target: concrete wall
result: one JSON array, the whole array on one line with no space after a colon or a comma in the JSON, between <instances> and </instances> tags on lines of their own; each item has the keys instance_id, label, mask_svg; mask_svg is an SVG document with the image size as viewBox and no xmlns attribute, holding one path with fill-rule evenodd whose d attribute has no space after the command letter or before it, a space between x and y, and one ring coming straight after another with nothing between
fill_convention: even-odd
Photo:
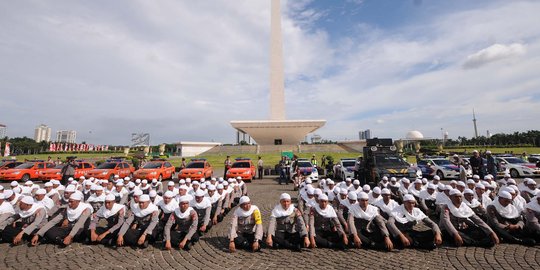
<instances>
[{"instance_id":1,"label":"concrete wall","mask_svg":"<svg viewBox=\"0 0 540 270\"><path fill-rule=\"evenodd\" d=\"M313 153L317 152L340 153L359 152L355 148L345 147L339 144L313 144L309 145L266 145L258 146L254 145L234 146L217 146L203 153L205 154L240 154L244 153L253 154L257 154L257 147L258 149L258 153L279 153L283 151L292 151L296 153Z\"/></svg>"}]
</instances>

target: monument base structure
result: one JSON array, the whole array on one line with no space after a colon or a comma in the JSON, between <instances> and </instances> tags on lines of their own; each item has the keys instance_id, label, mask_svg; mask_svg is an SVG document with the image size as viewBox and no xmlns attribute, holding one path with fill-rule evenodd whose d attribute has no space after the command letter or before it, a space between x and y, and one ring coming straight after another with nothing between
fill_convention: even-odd
<instances>
[{"instance_id":1,"label":"monument base structure","mask_svg":"<svg viewBox=\"0 0 540 270\"><path fill-rule=\"evenodd\" d=\"M296 145L303 141L308 134L311 133L325 125L326 120L253 120L251 121L231 121L230 123L232 127L241 132L248 134L258 145Z\"/></svg>"}]
</instances>

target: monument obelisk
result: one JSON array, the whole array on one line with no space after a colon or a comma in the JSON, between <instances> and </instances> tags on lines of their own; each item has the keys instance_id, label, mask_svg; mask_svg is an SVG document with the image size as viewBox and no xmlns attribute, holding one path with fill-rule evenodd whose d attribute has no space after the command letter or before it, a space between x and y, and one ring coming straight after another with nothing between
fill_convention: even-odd
<instances>
[{"instance_id":1,"label":"monument obelisk","mask_svg":"<svg viewBox=\"0 0 540 270\"><path fill-rule=\"evenodd\" d=\"M271 26L270 59L270 120L285 120L285 106L284 83L284 73L283 52L281 24L281 9L280 0L271 0Z\"/></svg>"},{"instance_id":2,"label":"monument obelisk","mask_svg":"<svg viewBox=\"0 0 540 270\"><path fill-rule=\"evenodd\" d=\"M271 0L270 63L270 120L236 121L231 121L231 125L241 133L248 134L260 145L297 145L304 139L307 134L312 132L323 126L327 122L324 120L286 120L285 111L284 76L283 45L282 39L281 16L281 0Z\"/></svg>"}]
</instances>

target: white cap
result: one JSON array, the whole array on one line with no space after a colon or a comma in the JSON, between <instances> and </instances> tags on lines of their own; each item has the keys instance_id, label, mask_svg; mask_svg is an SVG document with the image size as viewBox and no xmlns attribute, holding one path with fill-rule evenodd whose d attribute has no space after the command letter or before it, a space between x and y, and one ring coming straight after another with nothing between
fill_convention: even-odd
<instances>
[{"instance_id":1,"label":"white cap","mask_svg":"<svg viewBox=\"0 0 540 270\"><path fill-rule=\"evenodd\" d=\"M512 176L508 173L505 173L504 176L504 178L509 178Z\"/></svg>"},{"instance_id":2,"label":"white cap","mask_svg":"<svg viewBox=\"0 0 540 270\"><path fill-rule=\"evenodd\" d=\"M512 196L509 192L505 191L500 191L502 192L499 192L498 196L504 198L512 200Z\"/></svg>"},{"instance_id":3,"label":"white cap","mask_svg":"<svg viewBox=\"0 0 540 270\"><path fill-rule=\"evenodd\" d=\"M384 195L390 195L391 193L389 189L385 188L384 187L381 191L381 194Z\"/></svg>"},{"instance_id":4,"label":"white cap","mask_svg":"<svg viewBox=\"0 0 540 270\"><path fill-rule=\"evenodd\" d=\"M427 185L427 189L431 189L435 190L437 187L437 186L431 183Z\"/></svg>"},{"instance_id":5,"label":"white cap","mask_svg":"<svg viewBox=\"0 0 540 270\"><path fill-rule=\"evenodd\" d=\"M328 185L334 185L335 183L333 180L329 179L326 181L327 186Z\"/></svg>"},{"instance_id":6,"label":"white cap","mask_svg":"<svg viewBox=\"0 0 540 270\"><path fill-rule=\"evenodd\" d=\"M48 182L44 184L44 187L52 187L53 185L53 183L52 182Z\"/></svg>"},{"instance_id":7,"label":"white cap","mask_svg":"<svg viewBox=\"0 0 540 270\"><path fill-rule=\"evenodd\" d=\"M145 194L144 194L140 196L139 201L140 202L146 202L150 201L150 199L149 195Z\"/></svg>"},{"instance_id":8,"label":"white cap","mask_svg":"<svg viewBox=\"0 0 540 270\"><path fill-rule=\"evenodd\" d=\"M217 187L218 191L220 189L224 189L224 188L223 184L218 184Z\"/></svg>"},{"instance_id":9,"label":"white cap","mask_svg":"<svg viewBox=\"0 0 540 270\"><path fill-rule=\"evenodd\" d=\"M195 197L203 197L205 196L205 192L200 189L195 192Z\"/></svg>"},{"instance_id":10,"label":"white cap","mask_svg":"<svg viewBox=\"0 0 540 270\"><path fill-rule=\"evenodd\" d=\"M124 177L125 182L126 181L130 181L130 177Z\"/></svg>"},{"instance_id":11,"label":"white cap","mask_svg":"<svg viewBox=\"0 0 540 270\"><path fill-rule=\"evenodd\" d=\"M474 180L480 180L480 179L479 175L473 175L472 178Z\"/></svg>"},{"instance_id":12,"label":"white cap","mask_svg":"<svg viewBox=\"0 0 540 270\"><path fill-rule=\"evenodd\" d=\"M30 196L24 196L21 200L21 202L27 204L31 205L34 204L34 199Z\"/></svg>"},{"instance_id":13,"label":"white cap","mask_svg":"<svg viewBox=\"0 0 540 270\"><path fill-rule=\"evenodd\" d=\"M350 182L353 180L350 178L346 178L345 180L346 182Z\"/></svg>"},{"instance_id":14,"label":"white cap","mask_svg":"<svg viewBox=\"0 0 540 270\"><path fill-rule=\"evenodd\" d=\"M322 194L319 198L318 197L319 201L328 201L328 196L326 194Z\"/></svg>"},{"instance_id":15,"label":"white cap","mask_svg":"<svg viewBox=\"0 0 540 270\"><path fill-rule=\"evenodd\" d=\"M358 194L357 196L356 192L352 191L350 192L349 192L347 196L349 200L354 200L355 202L358 198Z\"/></svg>"},{"instance_id":16,"label":"white cap","mask_svg":"<svg viewBox=\"0 0 540 270\"><path fill-rule=\"evenodd\" d=\"M168 184L168 186L175 186L175 183L173 181L169 181Z\"/></svg>"},{"instance_id":17,"label":"white cap","mask_svg":"<svg viewBox=\"0 0 540 270\"><path fill-rule=\"evenodd\" d=\"M316 188L315 190L314 188L314 193L317 197L321 195L322 194L323 194L322 190L318 188Z\"/></svg>"},{"instance_id":18,"label":"white cap","mask_svg":"<svg viewBox=\"0 0 540 270\"><path fill-rule=\"evenodd\" d=\"M348 194L348 190L344 188L341 188L339 194L347 195Z\"/></svg>"},{"instance_id":19,"label":"white cap","mask_svg":"<svg viewBox=\"0 0 540 270\"><path fill-rule=\"evenodd\" d=\"M34 193L37 195L43 195L47 194L46 190L41 188L39 189Z\"/></svg>"},{"instance_id":20,"label":"white cap","mask_svg":"<svg viewBox=\"0 0 540 270\"><path fill-rule=\"evenodd\" d=\"M69 181L73 181L75 179L73 177L69 177L68 180Z\"/></svg>"},{"instance_id":21,"label":"white cap","mask_svg":"<svg viewBox=\"0 0 540 270\"><path fill-rule=\"evenodd\" d=\"M378 187L374 187L373 189L373 193L381 195L379 194L381 194L381 190L380 187L376 186Z\"/></svg>"},{"instance_id":22,"label":"white cap","mask_svg":"<svg viewBox=\"0 0 540 270\"><path fill-rule=\"evenodd\" d=\"M454 188L450 185L445 185L445 190L449 190L449 191L453 189Z\"/></svg>"},{"instance_id":23,"label":"white cap","mask_svg":"<svg viewBox=\"0 0 540 270\"><path fill-rule=\"evenodd\" d=\"M481 183L477 183L476 185L475 183L475 188L479 188L485 190L485 186Z\"/></svg>"},{"instance_id":24,"label":"white cap","mask_svg":"<svg viewBox=\"0 0 540 270\"><path fill-rule=\"evenodd\" d=\"M433 180L435 180L440 181L440 177L437 175L436 174L433 178Z\"/></svg>"},{"instance_id":25,"label":"white cap","mask_svg":"<svg viewBox=\"0 0 540 270\"><path fill-rule=\"evenodd\" d=\"M171 191L167 191L162 195L165 197L172 198L174 197L174 193Z\"/></svg>"},{"instance_id":26,"label":"white cap","mask_svg":"<svg viewBox=\"0 0 540 270\"><path fill-rule=\"evenodd\" d=\"M388 177L387 176L383 176L382 179L382 181L388 181Z\"/></svg>"},{"instance_id":27,"label":"white cap","mask_svg":"<svg viewBox=\"0 0 540 270\"><path fill-rule=\"evenodd\" d=\"M27 180L29 181L26 181L24 185L33 185L33 182L31 180Z\"/></svg>"},{"instance_id":28,"label":"white cap","mask_svg":"<svg viewBox=\"0 0 540 270\"><path fill-rule=\"evenodd\" d=\"M472 179L468 179L467 182L467 184L475 184L476 182Z\"/></svg>"},{"instance_id":29,"label":"white cap","mask_svg":"<svg viewBox=\"0 0 540 270\"><path fill-rule=\"evenodd\" d=\"M130 189L135 187L135 184L133 182L129 182L127 185L128 189L129 187Z\"/></svg>"},{"instance_id":30,"label":"white cap","mask_svg":"<svg viewBox=\"0 0 540 270\"><path fill-rule=\"evenodd\" d=\"M464 182L460 181L457 183L457 186L466 187L466 184Z\"/></svg>"},{"instance_id":31,"label":"white cap","mask_svg":"<svg viewBox=\"0 0 540 270\"><path fill-rule=\"evenodd\" d=\"M16 181L12 181L10 184L11 187L15 187L18 186L18 182Z\"/></svg>"},{"instance_id":32,"label":"white cap","mask_svg":"<svg viewBox=\"0 0 540 270\"><path fill-rule=\"evenodd\" d=\"M101 179L101 184L108 184L109 181L106 179L102 180Z\"/></svg>"},{"instance_id":33,"label":"white cap","mask_svg":"<svg viewBox=\"0 0 540 270\"><path fill-rule=\"evenodd\" d=\"M516 181L513 179L511 178L507 180L507 185L510 184L516 185Z\"/></svg>"},{"instance_id":34,"label":"white cap","mask_svg":"<svg viewBox=\"0 0 540 270\"><path fill-rule=\"evenodd\" d=\"M407 178L402 178L401 181L403 183L410 184L410 180Z\"/></svg>"},{"instance_id":35,"label":"white cap","mask_svg":"<svg viewBox=\"0 0 540 270\"><path fill-rule=\"evenodd\" d=\"M395 177L391 177L390 180L392 182L396 182L397 180L397 178Z\"/></svg>"},{"instance_id":36,"label":"white cap","mask_svg":"<svg viewBox=\"0 0 540 270\"><path fill-rule=\"evenodd\" d=\"M409 194L407 194L403 196L403 200L404 202L409 201L416 201L416 200L413 195Z\"/></svg>"},{"instance_id":37,"label":"white cap","mask_svg":"<svg viewBox=\"0 0 540 270\"><path fill-rule=\"evenodd\" d=\"M450 196L456 195L461 196L462 196L461 192L460 191L456 189L452 189L449 194L450 194Z\"/></svg>"},{"instance_id":38,"label":"white cap","mask_svg":"<svg viewBox=\"0 0 540 270\"><path fill-rule=\"evenodd\" d=\"M474 195L474 191L470 189L469 190L468 188L464 190L463 194L470 194Z\"/></svg>"},{"instance_id":39,"label":"white cap","mask_svg":"<svg viewBox=\"0 0 540 270\"><path fill-rule=\"evenodd\" d=\"M368 200L369 198L368 194L362 191L363 192L359 192L357 195L357 199L360 200Z\"/></svg>"},{"instance_id":40,"label":"white cap","mask_svg":"<svg viewBox=\"0 0 540 270\"><path fill-rule=\"evenodd\" d=\"M116 197L112 194L111 193L109 194L105 197L105 201L115 201L116 199Z\"/></svg>"},{"instance_id":41,"label":"white cap","mask_svg":"<svg viewBox=\"0 0 540 270\"><path fill-rule=\"evenodd\" d=\"M312 184L312 179L311 178L307 178L305 181L305 183L310 184Z\"/></svg>"},{"instance_id":42,"label":"white cap","mask_svg":"<svg viewBox=\"0 0 540 270\"><path fill-rule=\"evenodd\" d=\"M193 185L199 185L201 184L197 181L193 181L192 184Z\"/></svg>"},{"instance_id":43,"label":"white cap","mask_svg":"<svg viewBox=\"0 0 540 270\"><path fill-rule=\"evenodd\" d=\"M291 200L291 196L287 193L282 193L280 196L280 200Z\"/></svg>"},{"instance_id":44,"label":"white cap","mask_svg":"<svg viewBox=\"0 0 540 270\"><path fill-rule=\"evenodd\" d=\"M84 197L82 194L83 193L77 192L73 193L69 198L71 200L73 200L82 201Z\"/></svg>"},{"instance_id":45,"label":"white cap","mask_svg":"<svg viewBox=\"0 0 540 270\"><path fill-rule=\"evenodd\" d=\"M141 179L136 179L135 182L136 184L140 184L141 183Z\"/></svg>"},{"instance_id":46,"label":"white cap","mask_svg":"<svg viewBox=\"0 0 540 270\"><path fill-rule=\"evenodd\" d=\"M414 182L414 184L423 184L422 179L416 179Z\"/></svg>"},{"instance_id":47,"label":"white cap","mask_svg":"<svg viewBox=\"0 0 540 270\"><path fill-rule=\"evenodd\" d=\"M484 153L489 154L493 153L489 150L488 150Z\"/></svg>"},{"instance_id":48,"label":"white cap","mask_svg":"<svg viewBox=\"0 0 540 270\"><path fill-rule=\"evenodd\" d=\"M501 188L501 191L505 191L511 193L511 194L515 194L516 192L513 188L509 187L505 187Z\"/></svg>"},{"instance_id":49,"label":"white cap","mask_svg":"<svg viewBox=\"0 0 540 270\"><path fill-rule=\"evenodd\" d=\"M249 203L250 202L250 198L247 196L242 196L239 201L239 205L241 205L245 203Z\"/></svg>"},{"instance_id":50,"label":"white cap","mask_svg":"<svg viewBox=\"0 0 540 270\"><path fill-rule=\"evenodd\" d=\"M120 176L116 174L115 173L114 178L119 178Z\"/></svg>"},{"instance_id":51,"label":"white cap","mask_svg":"<svg viewBox=\"0 0 540 270\"><path fill-rule=\"evenodd\" d=\"M147 184L148 182L149 181L145 179L140 182L143 184Z\"/></svg>"},{"instance_id":52,"label":"white cap","mask_svg":"<svg viewBox=\"0 0 540 270\"><path fill-rule=\"evenodd\" d=\"M200 186L200 188L204 190L204 189L208 188L207 187L206 183L202 183Z\"/></svg>"},{"instance_id":53,"label":"white cap","mask_svg":"<svg viewBox=\"0 0 540 270\"><path fill-rule=\"evenodd\" d=\"M152 198L157 196L157 192L155 190L151 190L149 193L149 196Z\"/></svg>"},{"instance_id":54,"label":"white cap","mask_svg":"<svg viewBox=\"0 0 540 270\"><path fill-rule=\"evenodd\" d=\"M12 190L5 190L3 193L5 199L7 199L13 195L14 193L14 191Z\"/></svg>"},{"instance_id":55,"label":"white cap","mask_svg":"<svg viewBox=\"0 0 540 270\"><path fill-rule=\"evenodd\" d=\"M306 190L308 195L314 195L315 193L315 189L311 186L307 186L307 190Z\"/></svg>"},{"instance_id":56,"label":"white cap","mask_svg":"<svg viewBox=\"0 0 540 270\"><path fill-rule=\"evenodd\" d=\"M364 192L368 192L372 189L371 188L368 184L365 184L362 188L362 189Z\"/></svg>"},{"instance_id":57,"label":"white cap","mask_svg":"<svg viewBox=\"0 0 540 270\"><path fill-rule=\"evenodd\" d=\"M358 180L354 180L353 183L353 185L360 185L360 181Z\"/></svg>"},{"instance_id":58,"label":"white cap","mask_svg":"<svg viewBox=\"0 0 540 270\"><path fill-rule=\"evenodd\" d=\"M119 186L124 186L124 183L121 181L119 181L114 185Z\"/></svg>"},{"instance_id":59,"label":"white cap","mask_svg":"<svg viewBox=\"0 0 540 270\"><path fill-rule=\"evenodd\" d=\"M191 198L191 196L187 195L182 195L184 196L180 196L178 199L178 202L190 202Z\"/></svg>"},{"instance_id":60,"label":"white cap","mask_svg":"<svg viewBox=\"0 0 540 270\"><path fill-rule=\"evenodd\" d=\"M179 179L179 184L181 184L181 185L186 183L187 182L183 179L181 179L180 181Z\"/></svg>"},{"instance_id":61,"label":"white cap","mask_svg":"<svg viewBox=\"0 0 540 270\"><path fill-rule=\"evenodd\" d=\"M152 178L152 183L154 184L158 182L158 180L154 178L153 180Z\"/></svg>"},{"instance_id":62,"label":"white cap","mask_svg":"<svg viewBox=\"0 0 540 270\"><path fill-rule=\"evenodd\" d=\"M133 196L141 196L143 195L143 191L139 189L136 189L133 194Z\"/></svg>"},{"instance_id":63,"label":"white cap","mask_svg":"<svg viewBox=\"0 0 540 270\"><path fill-rule=\"evenodd\" d=\"M215 191L216 189L215 185L209 184L207 187L208 190L211 191Z\"/></svg>"},{"instance_id":64,"label":"white cap","mask_svg":"<svg viewBox=\"0 0 540 270\"><path fill-rule=\"evenodd\" d=\"M76 191L76 187L73 185L69 185L65 188L64 192L74 192Z\"/></svg>"}]
</instances>

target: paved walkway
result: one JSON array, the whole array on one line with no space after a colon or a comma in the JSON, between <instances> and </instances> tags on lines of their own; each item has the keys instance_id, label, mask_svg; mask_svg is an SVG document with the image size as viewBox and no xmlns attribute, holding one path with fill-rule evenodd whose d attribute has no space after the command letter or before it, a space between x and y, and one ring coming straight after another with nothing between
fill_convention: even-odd
<instances>
[{"instance_id":1,"label":"paved walkway","mask_svg":"<svg viewBox=\"0 0 540 270\"><path fill-rule=\"evenodd\" d=\"M431 252L412 250L401 250L390 252L351 249L344 251L338 251L323 249L305 250L301 253L284 250L274 250L264 249L259 253L240 251L232 254L228 252L228 241L227 237L230 221L230 214L224 221L211 229L189 252L176 250L166 251L151 247L144 250L134 249L127 247L112 249L99 245L93 246L77 244L62 249L52 245L41 245L37 247L18 246L13 248L6 244L0 244L0 269L162 269L315 269L376 269L381 268L396 269L540 269L540 247L528 248L522 246L502 244L492 249L443 247ZM270 212L282 192L293 194L292 185L277 185L272 179L264 179L248 184L250 196L254 204L260 206L263 216L265 230Z\"/></svg>"}]
</instances>

